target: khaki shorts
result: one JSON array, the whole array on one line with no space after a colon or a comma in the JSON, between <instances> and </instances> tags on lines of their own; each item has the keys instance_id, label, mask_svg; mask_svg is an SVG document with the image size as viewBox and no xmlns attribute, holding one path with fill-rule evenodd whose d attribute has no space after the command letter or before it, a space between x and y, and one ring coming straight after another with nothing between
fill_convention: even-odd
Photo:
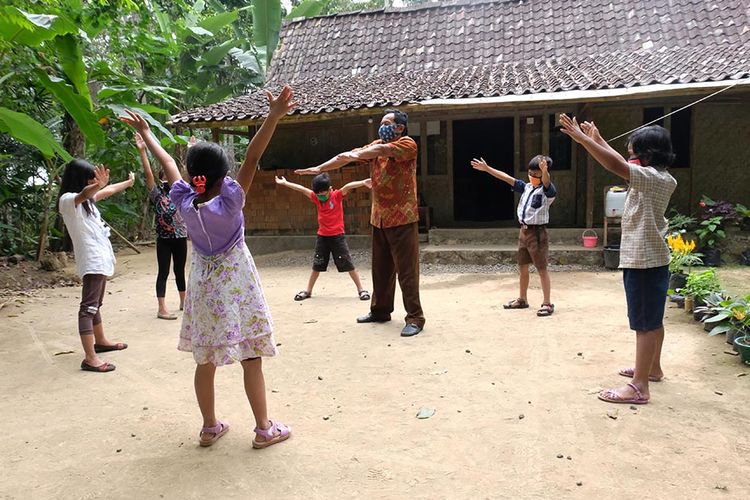
<instances>
[{"instance_id":1,"label":"khaki shorts","mask_svg":"<svg viewBox=\"0 0 750 500\"><path fill-rule=\"evenodd\" d=\"M530 226L526 229L522 228L519 234L518 254L517 259L519 265L525 265L532 264L539 270L545 270L547 266L549 254L549 245L548 234L546 226Z\"/></svg>"}]
</instances>

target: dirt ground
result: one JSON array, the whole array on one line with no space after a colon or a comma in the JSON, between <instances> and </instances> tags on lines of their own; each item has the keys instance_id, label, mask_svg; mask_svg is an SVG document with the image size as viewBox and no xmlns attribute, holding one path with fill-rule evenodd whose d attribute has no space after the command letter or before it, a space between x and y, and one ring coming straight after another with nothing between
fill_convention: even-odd
<instances>
[{"instance_id":1,"label":"dirt ground","mask_svg":"<svg viewBox=\"0 0 750 500\"><path fill-rule=\"evenodd\" d=\"M175 350L180 322L157 321L154 295L155 255L151 249L142 255L120 252L116 276L109 283L103 313L109 338L130 343L128 350L105 357L118 366L112 374L83 373L77 368L83 356L76 329L78 287L46 289L21 298L0 310L0 384L4 437L0 444L0 498L538 498L749 498L750 369L728 354L724 338L710 337L682 311L669 308L666 315L665 382L652 385L652 403L639 407L607 405L596 400L597 390L625 382L616 369L632 364L634 339L627 327L620 274L613 272L553 272L553 297L558 309L553 318L537 318L532 311L504 311L500 303L517 295L515 274L437 274L422 276L422 299L427 319L426 331L412 339L399 338L403 309L399 303L391 324L357 325L354 319L368 309L345 274L322 275L314 298L297 304L291 297L307 282L307 265L280 265L278 255L256 259L274 318L281 355L264 363L271 416L293 426L292 439L262 452L251 449L253 421L242 387L240 366L223 367L217 374L217 413L231 424L231 431L211 449L196 446L201 419L192 390L193 359ZM532 275L531 303L541 302L537 277ZM420 407L436 410L430 419L416 419ZM167 298L176 306L177 296L171 283ZM369 269L362 265L364 284L370 287Z\"/></svg>"}]
</instances>

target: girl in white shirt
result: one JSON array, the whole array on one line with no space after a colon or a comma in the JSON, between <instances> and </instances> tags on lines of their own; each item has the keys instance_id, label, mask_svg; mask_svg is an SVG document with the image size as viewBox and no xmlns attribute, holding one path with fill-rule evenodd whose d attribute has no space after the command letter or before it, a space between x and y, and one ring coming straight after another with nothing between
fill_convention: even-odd
<instances>
[{"instance_id":1,"label":"girl in white shirt","mask_svg":"<svg viewBox=\"0 0 750 500\"><path fill-rule=\"evenodd\" d=\"M111 342L104 335L100 309L105 291L106 278L114 273L115 256L109 239L110 229L103 221L95 203L132 186L134 182L134 174L130 172L128 180L108 186L109 180L109 170L101 166L96 167L83 160L73 160L66 165L62 178L59 201L59 209L73 244L77 271L83 280L82 298L78 315L79 332L85 355L81 365L82 370L102 373L115 370L115 366L100 359L98 353L126 349L128 344Z\"/></svg>"}]
</instances>

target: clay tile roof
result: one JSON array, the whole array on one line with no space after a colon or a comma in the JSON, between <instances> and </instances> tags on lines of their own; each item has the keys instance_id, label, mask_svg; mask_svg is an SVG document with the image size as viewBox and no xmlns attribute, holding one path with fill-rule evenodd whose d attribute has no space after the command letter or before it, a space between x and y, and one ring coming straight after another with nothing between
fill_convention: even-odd
<instances>
[{"instance_id":1,"label":"clay tile roof","mask_svg":"<svg viewBox=\"0 0 750 500\"><path fill-rule=\"evenodd\" d=\"M433 98L489 97L575 90L589 90L648 85L729 80L750 77L750 13L744 0L493 0L431 4L404 9L385 9L289 21L283 28L266 87L273 90L288 82L293 86L299 105L296 114L325 113L364 108L416 103ZM259 89L221 103L187 111L173 117L172 123L254 120L266 114L265 98Z\"/></svg>"}]
</instances>

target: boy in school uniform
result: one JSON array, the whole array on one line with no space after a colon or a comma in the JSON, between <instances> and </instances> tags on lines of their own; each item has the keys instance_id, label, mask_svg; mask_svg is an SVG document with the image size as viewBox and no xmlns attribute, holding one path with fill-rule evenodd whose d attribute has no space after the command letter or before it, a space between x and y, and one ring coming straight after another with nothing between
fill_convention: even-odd
<instances>
[{"instance_id":1,"label":"boy in school uniform","mask_svg":"<svg viewBox=\"0 0 750 500\"><path fill-rule=\"evenodd\" d=\"M474 169L485 172L509 184L515 192L522 193L517 210L518 221L521 226L519 235L518 254L517 258L520 276L519 297L503 305L504 309L524 309L529 307L527 296L529 281L529 264L533 263L540 277L544 299L536 315L543 317L553 315L555 308L550 299L551 289L550 276L547 268L549 252L547 225L549 221L549 207L554 201L557 193L555 185L551 181L549 170L553 163L551 158L538 154L528 164L528 183L491 167L482 159L473 159L471 164Z\"/></svg>"},{"instance_id":2,"label":"boy in school uniform","mask_svg":"<svg viewBox=\"0 0 750 500\"><path fill-rule=\"evenodd\" d=\"M317 210L318 224L317 238L311 276L306 289L299 292L295 295L294 300L301 301L311 297L313 288L321 272L326 272L331 253L338 272L348 272L356 287L360 300L370 300L370 293L363 288L358 274L353 263L348 246L344 226L343 200L351 190L363 187L371 188L370 179L348 183L338 190L331 187L331 181L328 174L322 173L313 178L312 185L312 190L298 184L287 181L284 177L276 177L276 183L301 193L315 203Z\"/></svg>"}]
</instances>

